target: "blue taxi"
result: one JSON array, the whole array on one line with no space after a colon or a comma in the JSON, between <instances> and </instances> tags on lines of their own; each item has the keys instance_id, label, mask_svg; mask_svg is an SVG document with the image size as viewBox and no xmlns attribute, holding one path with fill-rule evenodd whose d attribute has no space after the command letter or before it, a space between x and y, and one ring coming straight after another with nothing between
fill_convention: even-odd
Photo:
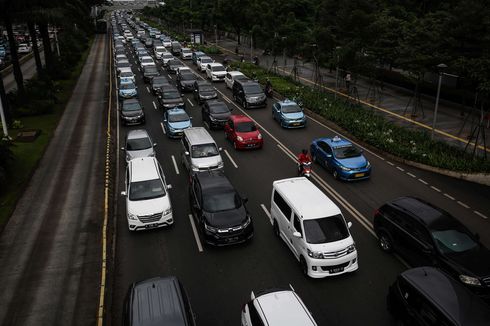
<instances>
[{"instance_id":1,"label":"blue taxi","mask_svg":"<svg viewBox=\"0 0 490 326\"><path fill-rule=\"evenodd\" d=\"M313 140L310 147L310 151L313 161L324 167L333 174L334 178L348 181L366 179L370 177L371 173L371 165L363 154L363 151L354 146L350 141L349 141L336 136L332 138L320 138Z\"/></svg>"},{"instance_id":2,"label":"blue taxi","mask_svg":"<svg viewBox=\"0 0 490 326\"><path fill-rule=\"evenodd\" d=\"M302 108L296 102L285 99L287 100L276 102L272 107L272 115L273 119L278 121L281 126L285 128L301 128L306 126L306 116L304 113Z\"/></svg>"},{"instance_id":3,"label":"blue taxi","mask_svg":"<svg viewBox=\"0 0 490 326\"><path fill-rule=\"evenodd\" d=\"M184 130L188 128L192 127L191 119L184 109L180 107L175 107L175 108L164 111L164 126L166 135L170 138L180 138L182 135Z\"/></svg>"}]
</instances>

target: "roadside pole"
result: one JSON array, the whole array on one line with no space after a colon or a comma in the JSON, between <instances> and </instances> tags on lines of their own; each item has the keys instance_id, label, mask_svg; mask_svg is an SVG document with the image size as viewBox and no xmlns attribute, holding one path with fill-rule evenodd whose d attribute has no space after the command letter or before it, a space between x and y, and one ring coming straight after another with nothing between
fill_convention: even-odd
<instances>
[{"instance_id":1,"label":"roadside pole","mask_svg":"<svg viewBox=\"0 0 490 326\"><path fill-rule=\"evenodd\" d=\"M1 97L0 100L0 114L3 130L4 137L2 138L5 139L10 140L10 138L8 134L7 124L4 113L3 104Z\"/></svg>"}]
</instances>

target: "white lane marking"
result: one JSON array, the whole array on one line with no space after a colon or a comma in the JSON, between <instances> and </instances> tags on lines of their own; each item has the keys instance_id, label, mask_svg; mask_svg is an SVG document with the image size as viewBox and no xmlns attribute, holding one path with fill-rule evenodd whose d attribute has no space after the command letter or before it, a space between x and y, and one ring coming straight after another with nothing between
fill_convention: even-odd
<instances>
[{"instance_id":1,"label":"white lane marking","mask_svg":"<svg viewBox=\"0 0 490 326\"><path fill-rule=\"evenodd\" d=\"M417 178L415 177L417 176L409 172L407 172L407 176L408 175L413 178Z\"/></svg>"},{"instance_id":2,"label":"white lane marking","mask_svg":"<svg viewBox=\"0 0 490 326\"><path fill-rule=\"evenodd\" d=\"M160 122L161 127L164 134L166 135L166 131L162 122Z\"/></svg>"},{"instance_id":3,"label":"white lane marking","mask_svg":"<svg viewBox=\"0 0 490 326\"><path fill-rule=\"evenodd\" d=\"M231 162L234 166L236 168L238 168L237 164L235 162L231 156L226 149L224 151L227 156Z\"/></svg>"},{"instance_id":4,"label":"white lane marking","mask_svg":"<svg viewBox=\"0 0 490 326\"><path fill-rule=\"evenodd\" d=\"M429 185L428 184L425 180L419 178L418 181L419 181L425 185Z\"/></svg>"},{"instance_id":5,"label":"white lane marking","mask_svg":"<svg viewBox=\"0 0 490 326\"><path fill-rule=\"evenodd\" d=\"M488 218L487 216L483 214L478 211L474 210L473 212L478 215L484 219L488 219Z\"/></svg>"},{"instance_id":6,"label":"white lane marking","mask_svg":"<svg viewBox=\"0 0 490 326\"><path fill-rule=\"evenodd\" d=\"M268 210L264 204L260 204L261 207L271 222L272 222L272 218L271 215Z\"/></svg>"},{"instance_id":7,"label":"white lane marking","mask_svg":"<svg viewBox=\"0 0 490 326\"><path fill-rule=\"evenodd\" d=\"M175 158L174 155L171 155L171 156L175 170L177 175L179 175L180 174L178 166Z\"/></svg>"},{"instance_id":8,"label":"white lane marking","mask_svg":"<svg viewBox=\"0 0 490 326\"><path fill-rule=\"evenodd\" d=\"M137 69L141 72L142 71L141 68L139 68Z\"/></svg>"},{"instance_id":9,"label":"white lane marking","mask_svg":"<svg viewBox=\"0 0 490 326\"><path fill-rule=\"evenodd\" d=\"M194 107L194 105L190 99L188 98L187 100L192 107Z\"/></svg>"},{"instance_id":10,"label":"white lane marking","mask_svg":"<svg viewBox=\"0 0 490 326\"><path fill-rule=\"evenodd\" d=\"M224 97L224 99L226 102L231 103L231 101L228 97Z\"/></svg>"},{"instance_id":11,"label":"white lane marking","mask_svg":"<svg viewBox=\"0 0 490 326\"><path fill-rule=\"evenodd\" d=\"M396 165L395 164L389 161L387 161L385 162L392 166Z\"/></svg>"},{"instance_id":12,"label":"white lane marking","mask_svg":"<svg viewBox=\"0 0 490 326\"><path fill-rule=\"evenodd\" d=\"M172 79L172 76L169 74L167 74L170 79Z\"/></svg>"},{"instance_id":13,"label":"white lane marking","mask_svg":"<svg viewBox=\"0 0 490 326\"><path fill-rule=\"evenodd\" d=\"M147 92L150 93L151 93L151 92L148 86L146 86Z\"/></svg>"},{"instance_id":14,"label":"white lane marking","mask_svg":"<svg viewBox=\"0 0 490 326\"><path fill-rule=\"evenodd\" d=\"M430 188L438 192L442 192L441 191L440 189L433 186L430 186Z\"/></svg>"},{"instance_id":15,"label":"white lane marking","mask_svg":"<svg viewBox=\"0 0 490 326\"><path fill-rule=\"evenodd\" d=\"M152 103L155 110L157 110L157 107L155 102L153 100Z\"/></svg>"},{"instance_id":16,"label":"white lane marking","mask_svg":"<svg viewBox=\"0 0 490 326\"><path fill-rule=\"evenodd\" d=\"M452 200L455 200L455 198L450 195L446 193L443 194L443 195L448 198Z\"/></svg>"},{"instance_id":17,"label":"white lane marking","mask_svg":"<svg viewBox=\"0 0 490 326\"><path fill-rule=\"evenodd\" d=\"M468 205L460 201L457 201L458 204L463 207L467 209L470 208Z\"/></svg>"},{"instance_id":18,"label":"white lane marking","mask_svg":"<svg viewBox=\"0 0 490 326\"><path fill-rule=\"evenodd\" d=\"M398 166L396 168L401 171L403 172L406 171L402 168Z\"/></svg>"},{"instance_id":19,"label":"white lane marking","mask_svg":"<svg viewBox=\"0 0 490 326\"><path fill-rule=\"evenodd\" d=\"M189 218L194 235L197 245L199 252L203 252L203 248L201 243L200 240L196 227L194 223L193 217L190 213L189 216L188 214Z\"/></svg>"}]
</instances>

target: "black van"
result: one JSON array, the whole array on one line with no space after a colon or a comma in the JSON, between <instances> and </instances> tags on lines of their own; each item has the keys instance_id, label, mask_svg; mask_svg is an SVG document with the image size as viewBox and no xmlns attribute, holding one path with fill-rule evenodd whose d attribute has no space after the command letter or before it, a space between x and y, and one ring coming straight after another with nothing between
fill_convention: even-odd
<instances>
[{"instance_id":1,"label":"black van","mask_svg":"<svg viewBox=\"0 0 490 326\"><path fill-rule=\"evenodd\" d=\"M246 80L236 80L233 84L233 96L234 100L242 105L246 109L250 108L265 107L267 103L266 96L260 84L252 80L248 79Z\"/></svg>"},{"instance_id":2,"label":"black van","mask_svg":"<svg viewBox=\"0 0 490 326\"><path fill-rule=\"evenodd\" d=\"M478 296L474 294L459 282L440 270L432 267L420 267L418 268L410 269L400 274L395 282L389 289L387 300L388 309L392 315L404 325L419 325L458 326L466 325L479 326L488 325L490 320L490 308Z\"/></svg>"},{"instance_id":3,"label":"black van","mask_svg":"<svg viewBox=\"0 0 490 326\"><path fill-rule=\"evenodd\" d=\"M158 277L134 283L130 286L124 302L123 321L123 326L146 326L161 325L184 326L195 326L195 318L185 291L179 280L174 276L168 277Z\"/></svg>"},{"instance_id":4,"label":"black van","mask_svg":"<svg viewBox=\"0 0 490 326\"><path fill-rule=\"evenodd\" d=\"M172 55L176 56L180 56L181 51L181 47L182 48L180 43L176 41L172 42L171 43L171 51Z\"/></svg>"}]
</instances>

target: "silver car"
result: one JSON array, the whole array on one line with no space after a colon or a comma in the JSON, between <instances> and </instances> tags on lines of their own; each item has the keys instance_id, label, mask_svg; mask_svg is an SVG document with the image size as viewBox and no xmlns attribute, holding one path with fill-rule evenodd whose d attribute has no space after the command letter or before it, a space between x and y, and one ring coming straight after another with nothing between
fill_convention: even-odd
<instances>
[{"instance_id":1,"label":"silver car","mask_svg":"<svg viewBox=\"0 0 490 326\"><path fill-rule=\"evenodd\" d=\"M147 131L143 129L138 129L129 131L126 137L125 146L120 149L126 152L126 163L135 158L144 157L155 157L155 152L154 147L157 143L153 143L151 138Z\"/></svg>"}]
</instances>

